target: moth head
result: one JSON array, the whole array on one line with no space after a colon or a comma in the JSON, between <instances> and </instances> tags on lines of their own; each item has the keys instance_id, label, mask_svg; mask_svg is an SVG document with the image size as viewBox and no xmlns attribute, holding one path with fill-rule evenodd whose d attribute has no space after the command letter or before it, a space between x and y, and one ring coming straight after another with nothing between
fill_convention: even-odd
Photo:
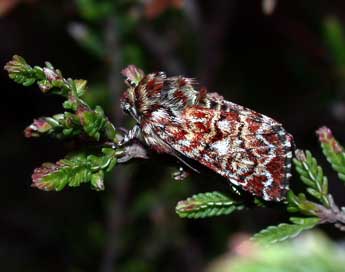
<instances>
[{"instance_id":1,"label":"moth head","mask_svg":"<svg viewBox=\"0 0 345 272\"><path fill-rule=\"evenodd\" d=\"M134 88L138 86L140 82L144 77L145 75L143 71L139 68L134 65L129 65L129 66L122 70L122 74L125 78L125 84L130 88Z\"/></svg>"},{"instance_id":2,"label":"moth head","mask_svg":"<svg viewBox=\"0 0 345 272\"><path fill-rule=\"evenodd\" d=\"M138 86L145 75L143 71L139 68L138 68L134 65L129 65L128 67L123 70L122 71L122 75L125 76L125 81L124 81L128 88L127 89L122 95L120 99L120 103L122 110L126 113L130 115L138 122L139 122L139 118L138 111L136 107L136 97L135 90Z\"/></svg>"}]
</instances>

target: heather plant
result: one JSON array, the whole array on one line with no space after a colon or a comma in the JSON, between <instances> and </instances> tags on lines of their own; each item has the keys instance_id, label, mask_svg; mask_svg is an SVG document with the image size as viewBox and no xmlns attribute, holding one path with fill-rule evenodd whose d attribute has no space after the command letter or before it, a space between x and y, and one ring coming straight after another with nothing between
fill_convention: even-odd
<instances>
[{"instance_id":1,"label":"heather plant","mask_svg":"<svg viewBox=\"0 0 345 272\"><path fill-rule=\"evenodd\" d=\"M87 85L87 80L65 78L60 70L56 69L48 62L42 67L36 66L32 67L21 57L16 55L5 66L10 78L16 82L26 87L36 84L42 93L58 95L64 97L63 107L65 112L48 117L40 117L36 119L25 130L25 136L29 138L35 137L48 136L61 140L73 140L81 143L82 147L55 163L45 163L35 169L32 178L32 186L42 190L51 191L59 191L67 187L77 187L84 183L89 183L94 190L104 190L104 176L114 168L117 164L127 162L134 158L148 159L150 151L138 140L132 141L126 145L121 144L130 132L111 123L100 106L91 107L86 101ZM300 176L301 186L305 192L296 192L292 185L286 199L277 205L284 208L288 214L292 213L298 215L290 218L290 223L283 223L276 226L270 226L256 234L252 239L264 244L270 244L288 239L296 236L303 231L313 228L319 224L330 223L340 230L345 231L345 209L337 206L328 187L328 179L324 174L322 168L310 152L297 149L293 160L296 172ZM238 210L249 209L253 204L264 208L268 203L256 197L249 203L239 191L231 192L223 192L212 192L200 193L179 202L176 207L176 213L182 218L204 218L230 214ZM334 137L330 129L323 127L316 131L323 152L328 162L337 173L340 180L345 182L345 150Z\"/></svg>"}]
</instances>

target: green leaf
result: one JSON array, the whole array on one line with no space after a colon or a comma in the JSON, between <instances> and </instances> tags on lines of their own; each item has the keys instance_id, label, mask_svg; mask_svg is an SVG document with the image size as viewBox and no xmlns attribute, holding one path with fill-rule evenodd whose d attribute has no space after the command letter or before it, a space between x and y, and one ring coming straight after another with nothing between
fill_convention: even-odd
<instances>
[{"instance_id":1,"label":"green leaf","mask_svg":"<svg viewBox=\"0 0 345 272\"><path fill-rule=\"evenodd\" d=\"M245 207L239 203L219 192L208 192L198 194L191 197L186 200L178 202L176 208L176 212L180 217L193 218L203 218L223 215L227 215L233 212L233 211L242 209Z\"/></svg>"},{"instance_id":2,"label":"green leaf","mask_svg":"<svg viewBox=\"0 0 345 272\"><path fill-rule=\"evenodd\" d=\"M338 174L339 179L345 182L345 154L344 149L334 137L331 130L329 128L325 127L321 127L321 128L317 130L323 153L332 167Z\"/></svg>"},{"instance_id":3,"label":"green leaf","mask_svg":"<svg viewBox=\"0 0 345 272\"><path fill-rule=\"evenodd\" d=\"M116 132L115 128L106 117L102 108L97 105L94 110L82 99L87 89L87 81L82 79L76 80L63 78L61 71L53 67L50 63L46 62L45 67L43 68L36 66L33 69L22 57L15 55L12 60L7 63L5 67L9 74L10 78L17 82L26 86L30 85L36 82L43 93L49 92L63 96L68 99L62 104L68 112L50 117L42 117L34 121L25 131L26 137L38 137L42 135L48 135L60 139L71 137L87 135L95 140L99 141L102 137L108 140L112 141L116 140Z\"/></svg>"},{"instance_id":4,"label":"green leaf","mask_svg":"<svg viewBox=\"0 0 345 272\"><path fill-rule=\"evenodd\" d=\"M102 171L100 171L91 175L91 181L90 179L91 185L95 190L99 191L104 190L104 182L103 184L104 176L104 172Z\"/></svg>"},{"instance_id":5,"label":"green leaf","mask_svg":"<svg viewBox=\"0 0 345 272\"><path fill-rule=\"evenodd\" d=\"M39 69L34 69L29 65L27 63L23 57L16 55L14 55L11 61L10 61L5 65L4 69L9 73L9 77L16 82L16 83L21 84L24 86L29 86L35 83L37 78L43 75L38 72Z\"/></svg>"},{"instance_id":6,"label":"green leaf","mask_svg":"<svg viewBox=\"0 0 345 272\"><path fill-rule=\"evenodd\" d=\"M310 220L315 220L317 224L318 222L319 224L320 219L315 217L290 217L289 220L293 223L299 225L304 225L309 224L313 221Z\"/></svg>"},{"instance_id":7,"label":"green leaf","mask_svg":"<svg viewBox=\"0 0 345 272\"><path fill-rule=\"evenodd\" d=\"M317 199L324 205L329 208L328 191L328 181L326 176L324 176L322 168L318 164L316 160L308 150L304 152L300 150L296 150L296 156L293 160L297 172L299 173L301 181L307 186L307 192L311 195Z\"/></svg>"},{"instance_id":8,"label":"green leaf","mask_svg":"<svg viewBox=\"0 0 345 272\"><path fill-rule=\"evenodd\" d=\"M85 94L87 86L87 81L82 79L78 79L80 80L74 80L76 91L78 97L82 97Z\"/></svg>"},{"instance_id":9,"label":"green leaf","mask_svg":"<svg viewBox=\"0 0 345 272\"><path fill-rule=\"evenodd\" d=\"M306 199L306 196L302 193L296 195L291 189L288 193L287 197L288 201L288 205L287 210L290 212L300 212L306 215L316 216L318 212L318 209L317 204Z\"/></svg>"},{"instance_id":10,"label":"green leaf","mask_svg":"<svg viewBox=\"0 0 345 272\"><path fill-rule=\"evenodd\" d=\"M35 137L39 137L44 135L48 135L54 138L59 139L63 139L81 135L83 130L78 118L73 114L67 112L63 114L57 114L51 117L42 117L38 119L35 119L33 123L24 130L25 136L28 138Z\"/></svg>"},{"instance_id":11,"label":"green leaf","mask_svg":"<svg viewBox=\"0 0 345 272\"><path fill-rule=\"evenodd\" d=\"M90 182L92 187L97 190L103 190L104 186L103 182L104 178L104 172L110 171L114 166L116 162L116 158L115 151L107 148L103 150L103 155L98 156L94 155L88 155L84 153L81 153L70 155L54 164L52 163L45 163L40 167L35 170L32 176L33 183L32 186L43 190L50 191L52 190L59 191L67 186L72 187L78 187L83 183Z\"/></svg>"},{"instance_id":12,"label":"green leaf","mask_svg":"<svg viewBox=\"0 0 345 272\"><path fill-rule=\"evenodd\" d=\"M107 120L101 107L97 106L94 111L88 111L84 112L81 118L82 122L83 128L87 135L98 140L99 140L101 133L106 126L107 122Z\"/></svg>"},{"instance_id":13,"label":"green leaf","mask_svg":"<svg viewBox=\"0 0 345 272\"><path fill-rule=\"evenodd\" d=\"M321 220L318 218L313 217L309 218L289 218L295 224L288 224L284 223L277 226L271 226L261 231L253 236L252 240L261 244L264 245L272 244L296 237L298 235L303 231L310 229L317 225Z\"/></svg>"},{"instance_id":14,"label":"green leaf","mask_svg":"<svg viewBox=\"0 0 345 272\"><path fill-rule=\"evenodd\" d=\"M79 136L87 136L95 140L99 141L101 136L111 141L115 139L116 131L113 125L109 121L100 107L96 107L96 110L87 110L78 112L74 114L70 112L66 112L63 114L58 114L51 117L42 117L38 119L35 119L33 123L25 129L25 136L29 138L34 137L39 137L43 135L48 135L54 138L61 139L69 138Z\"/></svg>"}]
</instances>

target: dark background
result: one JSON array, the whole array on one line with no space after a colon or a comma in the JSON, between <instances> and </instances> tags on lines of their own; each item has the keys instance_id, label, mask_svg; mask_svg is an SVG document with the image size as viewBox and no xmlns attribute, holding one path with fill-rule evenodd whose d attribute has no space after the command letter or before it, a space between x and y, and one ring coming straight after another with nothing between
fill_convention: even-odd
<instances>
[{"instance_id":1,"label":"dark background","mask_svg":"<svg viewBox=\"0 0 345 272\"><path fill-rule=\"evenodd\" d=\"M23 56L31 65L41 65L48 60L68 77L88 79L90 89L90 101L105 107L110 116L129 128L130 122L118 113L119 105L113 92L120 94L125 87L119 75L122 68L131 63L141 66L147 72L165 70L170 75L181 74L197 78L201 84L224 95L228 100L248 107L279 120L294 137L298 147L311 150L319 159L330 179L330 187L340 205L344 203L344 187L338 182L332 182L336 177L321 154L314 130L324 125L331 128L338 139L345 139L345 91L345 37L331 26L342 27L345 13L345 1L277 1L275 9L271 13L262 9L262 1L220 0L214 1L170 0L158 1L94 1L90 0L68 1L30 1L0 0L0 63L2 67L15 53ZM225 251L234 234L238 232L254 233L270 224L276 224L285 219L284 212L274 208L246 210L226 217L192 221L178 218L174 211L176 202L195 193L218 189L226 192L228 188L225 179L194 175L185 182L175 182L171 180L172 165L161 163L159 158L117 167L107 180L105 192L94 192L87 185L58 192L43 192L30 187L32 170L45 161L55 161L63 157L70 149L70 144L47 139L25 140L22 131L34 118L61 112L61 99L53 96L44 96L35 87L25 88L8 79L6 72L0 72L1 99L0 164L1 168L0 213L0 263L2 271L178 271L201 271L214 258ZM324 231L335 240L342 239L342 234L333 228L323 227ZM293 178L291 182L296 187L299 179Z\"/></svg>"}]
</instances>

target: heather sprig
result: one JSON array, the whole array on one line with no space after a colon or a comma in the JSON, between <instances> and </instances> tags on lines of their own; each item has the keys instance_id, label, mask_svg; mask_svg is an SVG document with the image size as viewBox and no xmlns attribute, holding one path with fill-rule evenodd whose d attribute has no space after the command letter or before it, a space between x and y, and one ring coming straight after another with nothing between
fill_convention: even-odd
<instances>
[{"instance_id":1,"label":"heather sprig","mask_svg":"<svg viewBox=\"0 0 345 272\"><path fill-rule=\"evenodd\" d=\"M334 137L331 130L329 128L325 127L321 127L321 128L317 130L317 134L319 137L319 141L320 141L323 153L332 167L338 174L339 179L343 181L345 181L345 154L344 149Z\"/></svg>"},{"instance_id":2,"label":"heather sprig","mask_svg":"<svg viewBox=\"0 0 345 272\"><path fill-rule=\"evenodd\" d=\"M58 139L78 138L81 140L86 140L82 151L78 151L68 155L63 159L55 163L44 163L39 167L35 169L32 178L32 186L44 190L49 191L54 190L59 191L67 186L71 187L75 187L79 186L83 183L89 182L94 189L99 190L103 190L104 186L104 177L105 173L111 171L117 162L121 163L137 157L142 158L147 158L146 151L139 143L135 143L120 147L118 143L124 137L123 133L119 133L106 116L102 108L99 105L92 109L84 99L87 89L87 80L64 78L61 71L53 67L50 63L46 62L44 67L35 66L31 67L22 57L15 55L4 67L10 76L15 82L24 86L30 86L36 83L43 94L53 94L62 96L66 99L63 104L64 112L56 114L50 117L42 117L34 119L33 123L26 128L24 133L27 138L38 137L45 135ZM92 149L88 150L89 142L94 142Z\"/></svg>"},{"instance_id":3,"label":"heather sprig","mask_svg":"<svg viewBox=\"0 0 345 272\"><path fill-rule=\"evenodd\" d=\"M193 196L183 201L178 202L176 208L176 212L180 217L193 218L203 218L223 215L227 215L237 210L240 210L244 208L243 204L234 200L220 192L209 192L205 193L201 193Z\"/></svg>"},{"instance_id":4,"label":"heather sprig","mask_svg":"<svg viewBox=\"0 0 345 272\"><path fill-rule=\"evenodd\" d=\"M116 165L118 153L116 153L112 148L104 148L101 155L97 155L81 153L73 154L68 155L66 158L55 163L45 163L41 166L35 169L32 178L33 182L32 186L47 191L53 191L51 190L59 191L67 186L72 187L78 187L83 183L90 182L92 188L96 190L104 190L104 176L105 172L109 172Z\"/></svg>"},{"instance_id":5,"label":"heather sprig","mask_svg":"<svg viewBox=\"0 0 345 272\"><path fill-rule=\"evenodd\" d=\"M66 112L49 117L42 117L34 121L25 131L26 137L36 137L47 134L59 139L63 138L79 136L85 136L98 142L102 138L111 141L117 141L115 128L105 115L103 110L99 105L93 109L84 101L83 96L87 90L87 81L78 79L74 80L69 78L65 79L60 70L54 68L51 64L47 62L44 68L38 66L32 67L20 56L15 55L11 61L6 64L5 69L9 72L9 77L16 82L25 86L29 86L37 83L40 90L44 93L50 93L62 96L66 98L63 106Z\"/></svg>"},{"instance_id":6,"label":"heather sprig","mask_svg":"<svg viewBox=\"0 0 345 272\"><path fill-rule=\"evenodd\" d=\"M117 163L123 163L135 158L147 158L147 151L139 141L130 141L125 145L121 145L121 139L131 138L124 132L120 133L109 120L100 106L90 107L83 97L87 91L87 80L64 78L60 70L56 69L48 62L42 67L37 66L31 67L21 56L15 56L5 66L10 78L24 86L29 86L36 83L41 92L63 96L65 100L63 104L64 112L56 114L50 117L42 117L35 119L25 130L25 136L29 138L46 135L58 139L78 138L85 141L85 145L82 151L77 151L54 163L45 163L36 169L32 175L33 187L48 191L54 190L59 191L66 187L77 187L84 183L89 183L93 189L104 190L104 175L112 170ZM329 181L321 167L310 151L296 150L293 162L300 179L303 191L298 193L290 189L284 202L279 207L285 206L288 213L296 213L299 217L290 217L290 224L283 223L276 226L270 226L256 234L252 239L260 243L270 244L294 237L303 231L313 228L319 224L330 223L339 229L345 232L345 209L337 207L328 188ZM182 218L204 218L225 215L250 207L246 201L238 200L242 195L235 190L239 195L235 198L220 192L212 192L200 193L179 202L176 207L176 213ZM344 149L334 137L330 129L322 126L317 132L322 150L329 163L337 173L340 180L345 181L345 154ZM123 72L127 78L128 83L138 84L143 77L143 72L134 66L130 66ZM250 204L263 208L267 206L263 200L255 199ZM87 149L92 142L92 149Z\"/></svg>"}]
</instances>

